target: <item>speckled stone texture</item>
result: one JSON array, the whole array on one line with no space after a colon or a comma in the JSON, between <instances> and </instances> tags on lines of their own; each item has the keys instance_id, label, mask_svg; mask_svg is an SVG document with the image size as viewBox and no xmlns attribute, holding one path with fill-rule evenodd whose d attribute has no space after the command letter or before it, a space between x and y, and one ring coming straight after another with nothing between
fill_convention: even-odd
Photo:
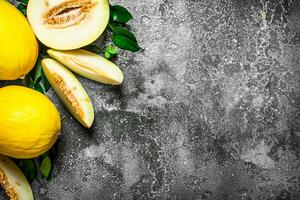
<instances>
[{"instance_id":1,"label":"speckled stone texture","mask_svg":"<svg viewBox=\"0 0 300 200\"><path fill-rule=\"evenodd\" d=\"M129 24L145 51L137 53L121 52L117 61L125 75L125 82L120 88L98 84L89 80L78 77L94 102L96 118L92 129L85 129L70 116L51 89L48 94L58 107L64 117L62 133L54 149L53 178L48 182L44 180L33 182L33 189L37 200L144 200L148 199L167 200L223 200L227 199L240 200L266 200L300 199L300 4L299 0L137 0L110 1L123 5L133 12L135 19Z\"/></svg>"}]
</instances>

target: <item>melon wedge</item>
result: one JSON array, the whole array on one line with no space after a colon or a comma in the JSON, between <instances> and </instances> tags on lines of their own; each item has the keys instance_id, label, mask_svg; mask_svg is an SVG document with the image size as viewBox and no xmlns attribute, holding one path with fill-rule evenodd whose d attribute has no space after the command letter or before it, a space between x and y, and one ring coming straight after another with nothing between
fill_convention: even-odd
<instances>
[{"instance_id":1,"label":"melon wedge","mask_svg":"<svg viewBox=\"0 0 300 200\"><path fill-rule=\"evenodd\" d=\"M83 88L81 84L71 71L70 71L61 64L54 60L49 58L47 58L42 60L42 67L49 82L52 87L67 108L74 117L85 127L90 128L94 120L94 110L90 99L84 88Z\"/></svg>"},{"instance_id":2,"label":"melon wedge","mask_svg":"<svg viewBox=\"0 0 300 200\"><path fill-rule=\"evenodd\" d=\"M65 50L76 49L88 45L94 41L102 34L106 27L109 19L109 4L108 0L29 0L27 10L27 17L35 34L40 41L47 46L56 49Z\"/></svg>"},{"instance_id":3,"label":"melon wedge","mask_svg":"<svg viewBox=\"0 0 300 200\"><path fill-rule=\"evenodd\" d=\"M19 168L12 160L5 156L1 155L0 156L0 183L7 196L12 200L33 200L33 194L30 186L26 178L22 172Z\"/></svg>"},{"instance_id":4,"label":"melon wedge","mask_svg":"<svg viewBox=\"0 0 300 200\"><path fill-rule=\"evenodd\" d=\"M79 50L62 51L50 49L48 53L50 56L63 64L71 70L79 74L84 77L88 78L101 83L109 84L114 85L118 85L122 84L123 80L123 74L121 70L115 64L104 58L98 55L85 50L77 49Z\"/></svg>"}]
</instances>

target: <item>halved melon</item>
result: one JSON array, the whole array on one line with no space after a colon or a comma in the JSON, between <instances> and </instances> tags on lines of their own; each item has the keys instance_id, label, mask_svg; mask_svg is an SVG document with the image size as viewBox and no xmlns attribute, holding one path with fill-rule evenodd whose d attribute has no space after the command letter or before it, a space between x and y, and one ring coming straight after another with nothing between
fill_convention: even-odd
<instances>
[{"instance_id":1,"label":"halved melon","mask_svg":"<svg viewBox=\"0 0 300 200\"><path fill-rule=\"evenodd\" d=\"M22 172L19 168L12 160L5 156L1 155L0 156L0 183L7 196L12 200L33 200L33 194L30 186L26 178Z\"/></svg>"},{"instance_id":2,"label":"halved melon","mask_svg":"<svg viewBox=\"0 0 300 200\"><path fill-rule=\"evenodd\" d=\"M84 126L88 128L92 125L94 118L94 110L90 99L88 95L83 87L76 77L66 68L61 64L54 60L49 58L47 58L42 60L42 66L46 76L52 87L67 108L74 117Z\"/></svg>"},{"instance_id":3,"label":"halved melon","mask_svg":"<svg viewBox=\"0 0 300 200\"><path fill-rule=\"evenodd\" d=\"M85 77L102 83L114 85L120 85L123 81L123 74L121 70L115 64L104 58L98 55L85 50L77 49L79 50L62 51L50 49L48 53L51 57L57 60L63 64L71 70Z\"/></svg>"},{"instance_id":4,"label":"halved melon","mask_svg":"<svg viewBox=\"0 0 300 200\"><path fill-rule=\"evenodd\" d=\"M27 16L33 30L39 40L47 46L55 49L64 50L76 49L88 45L94 41L102 34L106 27L109 19L109 4L108 0L29 0L27 11Z\"/></svg>"}]
</instances>

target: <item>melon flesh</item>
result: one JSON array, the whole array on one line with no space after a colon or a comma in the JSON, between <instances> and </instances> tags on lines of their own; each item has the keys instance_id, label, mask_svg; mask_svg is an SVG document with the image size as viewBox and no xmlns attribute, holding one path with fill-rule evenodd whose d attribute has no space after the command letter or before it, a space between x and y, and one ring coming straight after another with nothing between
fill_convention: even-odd
<instances>
[{"instance_id":1,"label":"melon flesh","mask_svg":"<svg viewBox=\"0 0 300 200\"><path fill-rule=\"evenodd\" d=\"M108 0L29 0L27 10L27 17L35 34L40 41L47 46L55 49L64 50L76 49L88 45L94 41L102 34L106 27L109 19L109 4Z\"/></svg>"},{"instance_id":2,"label":"melon flesh","mask_svg":"<svg viewBox=\"0 0 300 200\"><path fill-rule=\"evenodd\" d=\"M123 80L123 74L121 70L115 64L104 58L98 55L85 50L77 49L79 50L62 51L50 49L48 53L50 56L63 64L71 70L79 74L84 77L88 78L101 83L109 84L114 85L118 85L122 84Z\"/></svg>"},{"instance_id":3,"label":"melon flesh","mask_svg":"<svg viewBox=\"0 0 300 200\"><path fill-rule=\"evenodd\" d=\"M33 194L30 186L26 178L22 172L19 168L12 160L5 156L1 155L0 156L0 183L7 196L12 200L33 200Z\"/></svg>"},{"instance_id":4,"label":"melon flesh","mask_svg":"<svg viewBox=\"0 0 300 200\"><path fill-rule=\"evenodd\" d=\"M42 60L42 67L49 82L52 87L67 108L74 117L85 127L90 128L94 120L94 110L90 99L84 88L83 88L81 84L71 71L70 71L61 64L54 60L49 58L47 58Z\"/></svg>"}]
</instances>

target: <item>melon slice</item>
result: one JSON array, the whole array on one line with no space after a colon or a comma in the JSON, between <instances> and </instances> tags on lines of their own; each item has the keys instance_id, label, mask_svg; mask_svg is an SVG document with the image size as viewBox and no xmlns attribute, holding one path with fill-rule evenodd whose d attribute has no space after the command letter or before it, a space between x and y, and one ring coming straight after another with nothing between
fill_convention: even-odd
<instances>
[{"instance_id":1,"label":"melon slice","mask_svg":"<svg viewBox=\"0 0 300 200\"><path fill-rule=\"evenodd\" d=\"M85 127L90 128L93 122L94 118L94 110L90 99L88 95L83 87L76 77L66 68L61 64L54 60L49 58L47 58L42 60L42 67L49 82L52 87L67 108L74 117Z\"/></svg>"},{"instance_id":2,"label":"melon slice","mask_svg":"<svg viewBox=\"0 0 300 200\"><path fill-rule=\"evenodd\" d=\"M93 80L99 82L107 84L116 85L120 85L123 81L123 74L121 70L115 64L104 58L98 55L85 50L77 49L79 50L61 51L51 49L47 51L50 56L63 64L71 70L85 77Z\"/></svg>"},{"instance_id":3,"label":"melon slice","mask_svg":"<svg viewBox=\"0 0 300 200\"><path fill-rule=\"evenodd\" d=\"M33 194L30 186L26 178L22 172L19 168L12 160L5 156L1 155L0 156L0 183L7 196L12 200L33 200Z\"/></svg>"},{"instance_id":4,"label":"melon slice","mask_svg":"<svg viewBox=\"0 0 300 200\"><path fill-rule=\"evenodd\" d=\"M76 49L88 45L94 41L102 34L106 27L109 19L109 4L108 0L29 0L27 10L27 16L33 30L39 40L47 46L56 49L65 50Z\"/></svg>"}]
</instances>

